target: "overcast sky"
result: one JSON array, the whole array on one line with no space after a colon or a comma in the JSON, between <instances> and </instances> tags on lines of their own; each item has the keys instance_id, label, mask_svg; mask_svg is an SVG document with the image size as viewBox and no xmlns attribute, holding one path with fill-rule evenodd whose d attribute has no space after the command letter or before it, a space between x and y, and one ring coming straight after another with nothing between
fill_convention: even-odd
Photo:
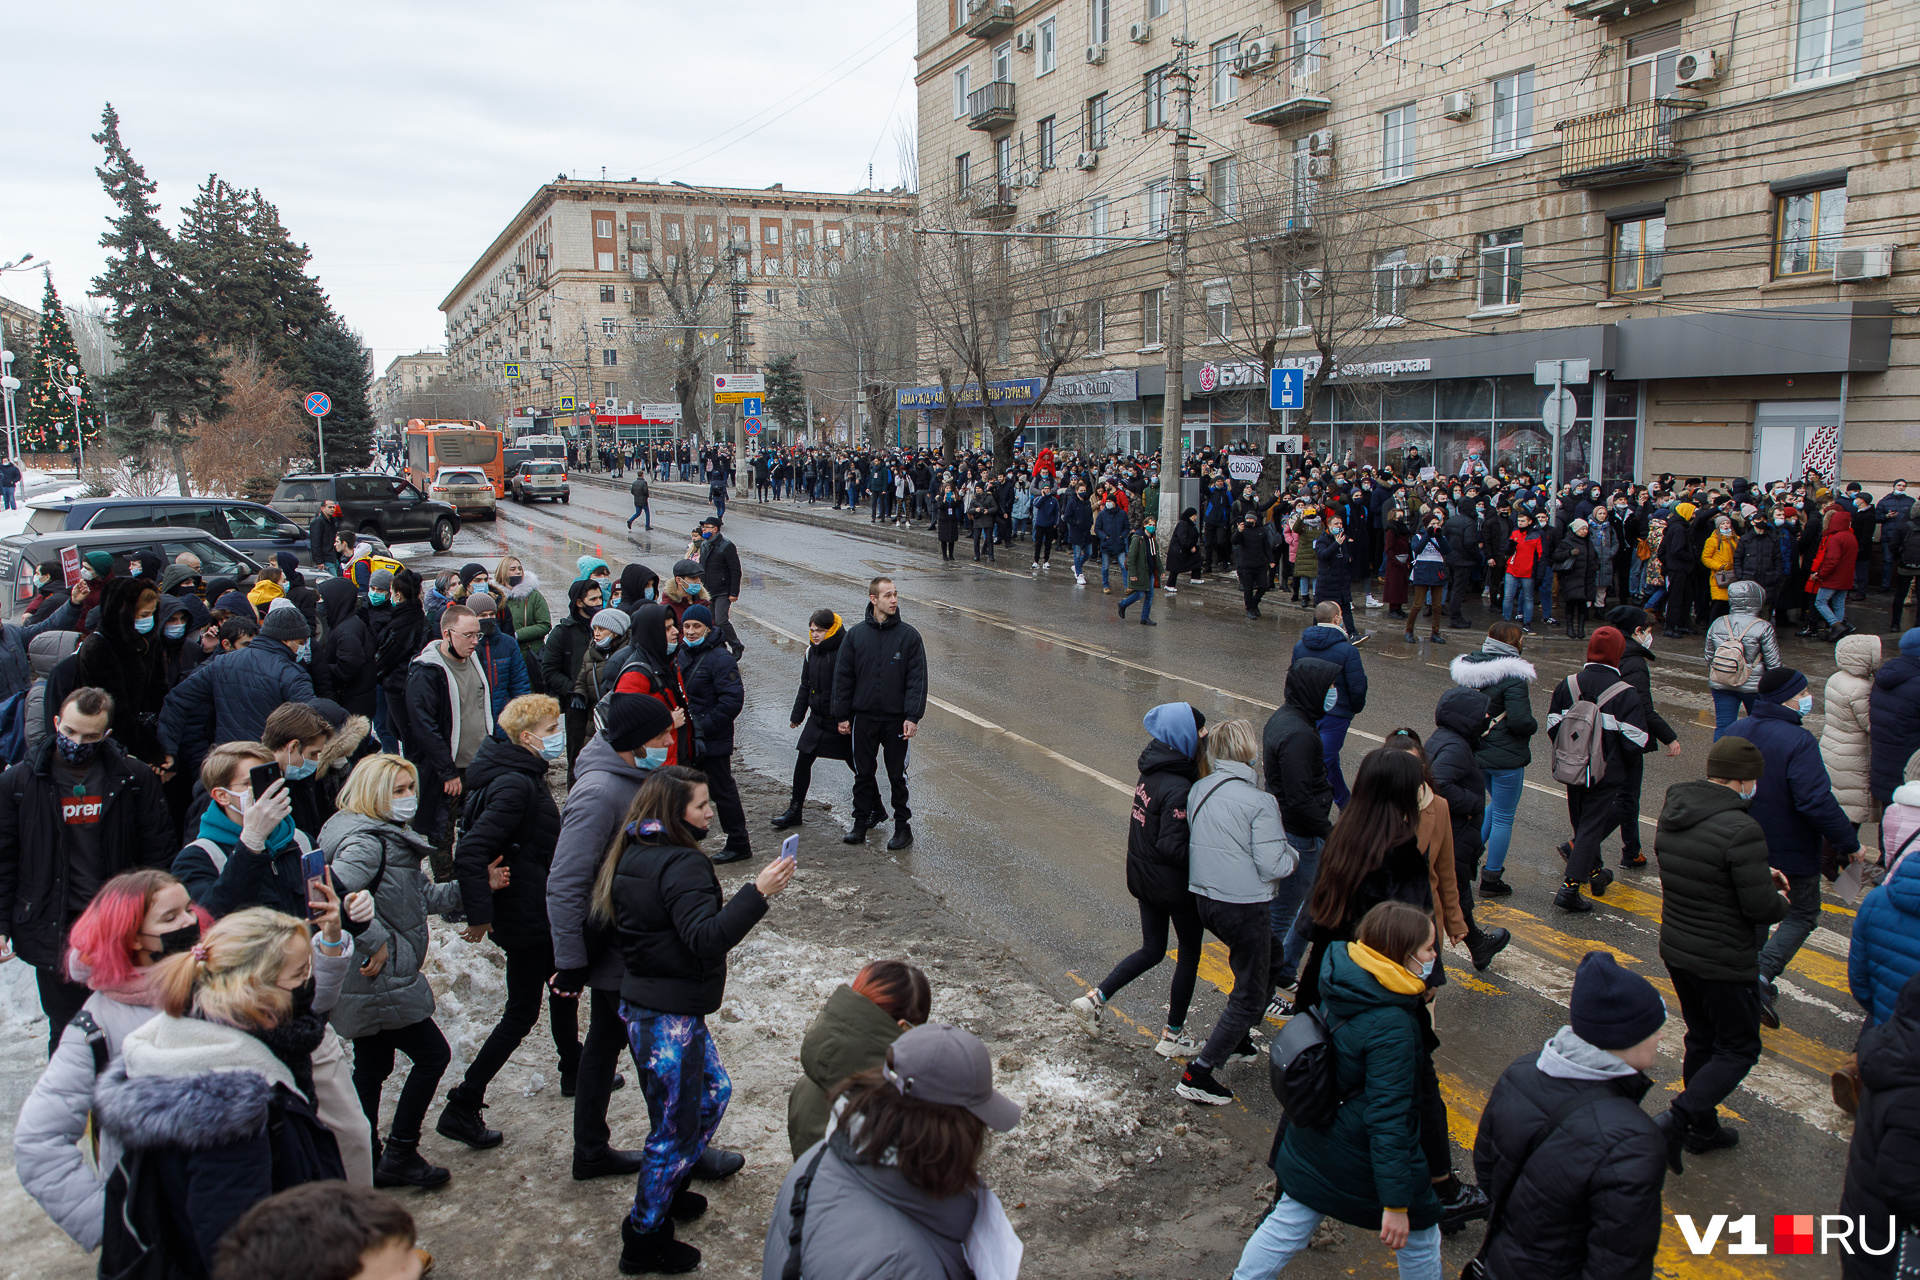
<instances>
[{"instance_id":1,"label":"overcast sky","mask_svg":"<svg viewBox=\"0 0 1920 1280\"><path fill-rule=\"evenodd\" d=\"M869 161L878 187L897 183L896 128L912 118L913 7L898 0L670 2L331 0L330 4L45 2L8 5L6 77L11 124L0 169L0 263L30 252L51 262L62 299L74 301L103 264L98 241L110 206L93 171L102 154L91 140L106 100L119 110L123 139L159 186L169 226L209 173L263 192L313 254L312 268L346 320L363 334L381 368L396 355L445 343L439 302L539 184L556 176L628 178L844 192L866 186ZM0 291L37 308L43 287L39 274L6 273Z\"/></svg>"}]
</instances>

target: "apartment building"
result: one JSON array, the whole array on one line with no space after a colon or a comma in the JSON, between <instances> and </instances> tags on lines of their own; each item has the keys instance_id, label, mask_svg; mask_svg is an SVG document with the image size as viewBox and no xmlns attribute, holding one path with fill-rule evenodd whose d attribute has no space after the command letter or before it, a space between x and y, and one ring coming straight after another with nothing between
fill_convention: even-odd
<instances>
[{"instance_id":1,"label":"apartment building","mask_svg":"<svg viewBox=\"0 0 1920 1280\"><path fill-rule=\"evenodd\" d=\"M1474 454L1544 470L1553 462L1538 361L1586 361L1573 423L1560 437L1562 473L1620 478L1662 472L1771 479L1811 460L1870 484L1920 470L1920 432L1910 405L1920 392L1920 213L1912 105L1920 91L1920 7L1904 0L1543 0L1539 3L1287 0L918 0L921 189L966 195L974 226L1154 237L1170 226L1172 156L1183 69L1192 76L1193 211L1180 429L1192 444L1266 439L1269 364L1318 370L1333 355L1307 430L1315 446L1362 460L1402 461L1408 450L1451 470ZM1090 351L1037 414L1029 437L1154 447L1165 419L1168 252L1163 244L1086 240L1071 251L1104 262L1084 306ZM998 403L1032 403L1016 366Z\"/></svg>"},{"instance_id":2,"label":"apartment building","mask_svg":"<svg viewBox=\"0 0 1920 1280\"><path fill-rule=\"evenodd\" d=\"M422 351L396 357L372 384L372 405L376 421L384 425L404 426L403 418L411 405L417 413L423 406L431 413L431 394L445 385L451 365L451 358L443 352Z\"/></svg>"},{"instance_id":3,"label":"apartment building","mask_svg":"<svg viewBox=\"0 0 1920 1280\"><path fill-rule=\"evenodd\" d=\"M447 319L449 375L455 383L501 387L516 414L547 420L540 429L572 430L573 416L561 412L563 396L583 401L672 402L673 386L630 366L636 334L665 334L678 321L661 294L661 277L714 282L713 297L699 310L700 340L714 339L706 369L727 372L734 312L728 256L738 252L747 288L739 315L747 330L742 362L752 371L752 325L758 299L768 306L804 306L845 249L864 244L876 235L901 238L916 205L912 193L868 191L845 194L787 191L780 183L766 189L698 188L633 181L592 182L561 178L543 185L483 252L440 306ZM518 366L518 379L505 378L509 366Z\"/></svg>"}]
</instances>

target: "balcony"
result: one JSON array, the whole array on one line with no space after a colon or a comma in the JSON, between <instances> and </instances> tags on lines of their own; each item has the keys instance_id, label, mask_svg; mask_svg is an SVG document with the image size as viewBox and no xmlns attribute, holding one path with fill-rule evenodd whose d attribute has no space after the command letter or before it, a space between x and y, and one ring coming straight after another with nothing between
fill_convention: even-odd
<instances>
[{"instance_id":1,"label":"balcony","mask_svg":"<svg viewBox=\"0 0 1920 1280\"><path fill-rule=\"evenodd\" d=\"M1562 137L1560 185L1569 188L1595 188L1656 180L1681 175L1689 166L1689 160L1678 147L1674 125L1685 116L1706 106L1703 102L1664 98L1635 103L1562 122L1554 126Z\"/></svg>"},{"instance_id":2,"label":"balcony","mask_svg":"<svg viewBox=\"0 0 1920 1280\"><path fill-rule=\"evenodd\" d=\"M1564 6L1569 16L1587 21L1611 22L1627 15L1630 9L1641 3L1641 0L1570 0Z\"/></svg>"},{"instance_id":3,"label":"balcony","mask_svg":"<svg viewBox=\"0 0 1920 1280\"><path fill-rule=\"evenodd\" d=\"M1272 77L1273 88L1267 95L1278 99L1245 115L1249 122L1277 127L1285 127L1326 115L1331 109L1330 97L1324 92L1325 60L1323 56L1308 54L1289 60L1282 74Z\"/></svg>"},{"instance_id":4,"label":"balcony","mask_svg":"<svg viewBox=\"0 0 1920 1280\"><path fill-rule=\"evenodd\" d=\"M1017 209L1011 183L990 181L977 184L970 193L974 215L979 218L993 220L1011 218Z\"/></svg>"},{"instance_id":5,"label":"balcony","mask_svg":"<svg viewBox=\"0 0 1920 1280\"><path fill-rule=\"evenodd\" d=\"M1015 86L1009 82L995 82L968 94L968 127L975 130L990 131L1013 125L1015 118Z\"/></svg>"},{"instance_id":6,"label":"balcony","mask_svg":"<svg viewBox=\"0 0 1920 1280\"><path fill-rule=\"evenodd\" d=\"M964 29L967 36L978 39L992 39L1012 29L1015 24L1016 6L1006 0L968 0L967 10L968 21Z\"/></svg>"},{"instance_id":7,"label":"balcony","mask_svg":"<svg viewBox=\"0 0 1920 1280\"><path fill-rule=\"evenodd\" d=\"M1319 249L1321 236L1314 223L1324 199L1320 184L1312 180L1301 180L1287 196L1262 218L1249 220L1248 248L1273 255L1285 262L1294 262L1313 254Z\"/></svg>"}]
</instances>

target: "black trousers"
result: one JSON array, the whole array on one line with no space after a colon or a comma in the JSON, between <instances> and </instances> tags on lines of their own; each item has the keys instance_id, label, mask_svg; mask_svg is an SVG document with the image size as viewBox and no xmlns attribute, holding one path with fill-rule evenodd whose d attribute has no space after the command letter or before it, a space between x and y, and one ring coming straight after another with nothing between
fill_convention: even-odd
<instances>
[{"instance_id":1,"label":"black trousers","mask_svg":"<svg viewBox=\"0 0 1920 1280\"><path fill-rule=\"evenodd\" d=\"M50 1059L67 1026L92 994L87 986L71 982L55 970L35 967L35 975L41 1007L49 1019L48 1053Z\"/></svg>"},{"instance_id":2,"label":"black trousers","mask_svg":"<svg viewBox=\"0 0 1920 1280\"><path fill-rule=\"evenodd\" d=\"M698 766L707 776L710 794L726 837L726 849L750 850L750 842L746 819L737 784L731 772L730 756L711 755L698 757Z\"/></svg>"},{"instance_id":3,"label":"black trousers","mask_svg":"<svg viewBox=\"0 0 1920 1280\"><path fill-rule=\"evenodd\" d=\"M412 1063L387 1132L387 1138L410 1142L419 1140L423 1120L451 1057L450 1047L431 1017L407 1026L353 1039L353 1082L377 1139L382 1088L394 1069L396 1053L406 1056Z\"/></svg>"},{"instance_id":4,"label":"black trousers","mask_svg":"<svg viewBox=\"0 0 1920 1280\"><path fill-rule=\"evenodd\" d=\"M1620 785L1617 789L1613 815L1600 837L1603 841L1617 825L1621 836L1623 858L1631 858L1641 851L1639 810L1644 782L1645 756L1636 750L1627 755Z\"/></svg>"},{"instance_id":5,"label":"black trousers","mask_svg":"<svg viewBox=\"0 0 1920 1280\"><path fill-rule=\"evenodd\" d=\"M1571 785L1567 787L1569 817L1573 828L1572 854L1567 863L1565 879L1569 882L1585 882L1601 864L1601 843L1617 821L1620 785L1611 776L1599 785L1590 787Z\"/></svg>"},{"instance_id":6,"label":"black trousers","mask_svg":"<svg viewBox=\"0 0 1920 1280\"><path fill-rule=\"evenodd\" d=\"M547 980L555 971L551 940L527 946L506 948L506 1001L500 1018L475 1056L452 1096L476 1106L484 1104L487 1087L537 1023ZM552 995L549 1006L549 1025L559 1058L558 1067L563 1078L577 1074L581 1053L578 1024L579 998Z\"/></svg>"},{"instance_id":7,"label":"black trousers","mask_svg":"<svg viewBox=\"0 0 1920 1280\"><path fill-rule=\"evenodd\" d=\"M905 823L911 819L907 774L909 741L901 735L903 720L898 717L859 715L853 718L852 745L854 774L853 806L857 824L863 815L871 826L886 820L886 811L881 802L877 778L878 758L883 757L890 784L893 816L896 823Z\"/></svg>"},{"instance_id":8,"label":"black trousers","mask_svg":"<svg viewBox=\"0 0 1920 1280\"><path fill-rule=\"evenodd\" d=\"M609 1150L611 1137L607 1117L614 1078L621 1052L629 1048L627 1028L619 1013L620 998L617 990L588 989L584 994L588 1001L588 1027L578 1060L573 1128L575 1156L589 1159L602 1156Z\"/></svg>"},{"instance_id":9,"label":"black trousers","mask_svg":"<svg viewBox=\"0 0 1920 1280\"><path fill-rule=\"evenodd\" d=\"M1900 575L1897 567L1889 589L1891 594L1891 630L1897 632L1902 630L1901 623L1906 601L1911 593L1917 598L1916 616L1920 617L1920 589L1920 577Z\"/></svg>"},{"instance_id":10,"label":"black trousers","mask_svg":"<svg viewBox=\"0 0 1920 1280\"><path fill-rule=\"evenodd\" d=\"M943 560L952 561L954 558L954 551L957 540L940 539L940 546Z\"/></svg>"},{"instance_id":11,"label":"black trousers","mask_svg":"<svg viewBox=\"0 0 1920 1280\"><path fill-rule=\"evenodd\" d=\"M814 762L821 757L811 753L798 752L793 776L792 791L792 805L797 808L803 805L809 793ZM853 768L851 761L847 761L849 768Z\"/></svg>"},{"instance_id":12,"label":"black trousers","mask_svg":"<svg viewBox=\"0 0 1920 1280\"><path fill-rule=\"evenodd\" d=\"M1683 628L1691 625L1693 614L1695 575L1690 573L1674 573L1669 571L1668 594L1664 611L1665 625L1670 628Z\"/></svg>"},{"instance_id":13,"label":"black trousers","mask_svg":"<svg viewBox=\"0 0 1920 1280\"><path fill-rule=\"evenodd\" d=\"M1271 999L1277 976L1273 953L1269 903L1228 903L1196 896L1196 910L1202 924L1227 946L1234 985L1227 1004L1196 1060L1211 1071L1223 1065L1226 1058L1260 1022Z\"/></svg>"},{"instance_id":14,"label":"black trousers","mask_svg":"<svg viewBox=\"0 0 1920 1280\"><path fill-rule=\"evenodd\" d=\"M1142 947L1122 959L1098 986L1103 998L1109 1000L1133 981L1154 968L1165 958L1170 924L1178 940L1176 963L1171 987L1166 1025L1183 1029L1196 983L1198 966L1204 941L1204 929L1197 913L1191 905L1175 910L1142 900L1138 902L1142 936Z\"/></svg>"},{"instance_id":15,"label":"black trousers","mask_svg":"<svg viewBox=\"0 0 1920 1280\"><path fill-rule=\"evenodd\" d=\"M1686 1118L1692 1131L1712 1133L1719 1128L1717 1108L1733 1091L1757 1062L1761 1052L1759 987L1756 981L1721 981L1702 978L1667 965L1686 1024L1683 1059L1684 1091L1673 1100L1672 1108Z\"/></svg>"},{"instance_id":16,"label":"black trousers","mask_svg":"<svg viewBox=\"0 0 1920 1280\"><path fill-rule=\"evenodd\" d=\"M1035 548L1034 559L1044 564L1050 562L1050 556L1055 542L1056 526L1049 525L1036 528L1034 532L1035 538Z\"/></svg>"},{"instance_id":17,"label":"black trousers","mask_svg":"<svg viewBox=\"0 0 1920 1280\"><path fill-rule=\"evenodd\" d=\"M1424 1041L1418 1051L1417 1071L1420 1142L1428 1163L1430 1179L1441 1179L1452 1173L1452 1150L1446 1106L1441 1091L1431 1051ZM1427 1006L1422 1006L1420 1016L1423 1035L1431 1035L1431 1021Z\"/></svg>"},{"instance_id":18,"label":"black trousers","mask_svg":"<svg viewBox=\"0 0 1920 1280\"><path fill-rule=\"evenodd\" d=\"M973 529L973 551L975 561L980 560L983 551L990 562L995 559L995 548L994 529L990 522L982 521L976 523Z\"/></svg>"},{"instance_id":19,"label":"black trousers","mask_svg":"<svg viewBox=\"0 0 1920 1280\"><path fill-rule=\"evenodd\" d=\"M1246 611L1254 613L1266 593L1266 573L1264 569L1240 569L1236 571L1241 588Z\"/></svg>"},{"instance_id":20,"label":"black trousers","mask_svg":"<svg viewBox=\"0 0 1920 1280\"><path fill-rule=\"evenodd\" d=\"M1462 853L1460 844L1456 841L1454 863L1460 908L1467 927L1466 939L1469 945L1478 945L1484 940L1484 933L1479 928L1474 916L1475 891L1478 885L1481 850L1477 845L1468 853ZM1472 824L1477 830L1477 820Z\"/></svg>"}]
</instances>

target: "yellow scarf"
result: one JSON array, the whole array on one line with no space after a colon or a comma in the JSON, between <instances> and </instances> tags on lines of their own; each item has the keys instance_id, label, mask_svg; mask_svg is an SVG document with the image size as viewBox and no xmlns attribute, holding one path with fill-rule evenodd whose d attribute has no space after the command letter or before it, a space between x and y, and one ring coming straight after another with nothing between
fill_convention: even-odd
<instances>
[{"instance_id":1,"label":"yellow scarf","mask_svg":"<svg viewBox=\"0 0 1920 1280\"><path fill-rule=\"evenodd\" d=\"M1406 995L1417 995L1425 989L1427 983L1403 965L1358 942L1346 943L1348 957L1374 977L1389 992Z\"/></svg>"},{"instance_id":2,"label":"yellow scarf","mask_svg":"<svg viewBox=\"0 0 1920 1280\"><path fill-rule=\"evenodd\" d=\"M823 642L839 632L843 625L843 620L839 614L835 613L832 627L826 631L822 637Z\"/></svg>"}]
</instances>

